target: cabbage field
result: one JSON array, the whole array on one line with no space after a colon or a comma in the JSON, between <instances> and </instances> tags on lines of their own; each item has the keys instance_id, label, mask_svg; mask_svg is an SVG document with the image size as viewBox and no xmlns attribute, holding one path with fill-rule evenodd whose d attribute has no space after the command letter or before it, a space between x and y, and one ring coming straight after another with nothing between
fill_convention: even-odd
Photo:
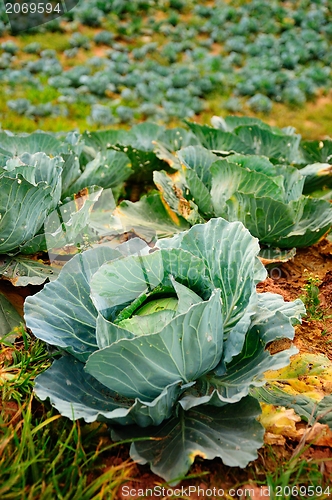
<instances>
[{"instance_id":1,"label":"cabbage field","mask_svg":"<svg viewBox=\"0 0 332 500\"><path fill-rule=\"evenodd\" d=\"M147 498L328 499L332 494L332 214L332 69L332 4L327 0L270 1L254 0L82 0L64 15L28 29L22 16L10 27L5 4L0 6L0 121L0 499L42 499L95 500Z\"/></svg>"}]
</instances>

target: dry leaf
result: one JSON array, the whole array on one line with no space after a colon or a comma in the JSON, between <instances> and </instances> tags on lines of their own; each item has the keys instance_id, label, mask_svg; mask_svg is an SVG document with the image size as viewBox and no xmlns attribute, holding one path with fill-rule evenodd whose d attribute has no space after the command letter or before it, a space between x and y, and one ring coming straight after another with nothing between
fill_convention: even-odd
<instances>
[{"instance_id":1,"label":"dry leaf","mask_svg":"<svg viewBox=\"0 0 332 500\"><path fill-rule=\"evenodd\" d=\"M311 443L317 446L323 446L332 447L332 432L329 427L329 426L325 424L321 424L317 422L311 428L303 429L298 430L304 437L306 443Z\"/></svg>"},{"instance_id":2,"label":"dry leaf","mask_svg":"<svg viewBox=\"0 0 332 500\"><path fill-rule=\"evenodd\" d=\"M297 415L293 409L287 409L283 407L276 407L269 404L261 403L262 413L259 419L261 423L264 427L266 431L274 435L295 438L298 436L298 431L296 427L296 423L300 422L301 418Z\"/></svg>"}]
</instances>

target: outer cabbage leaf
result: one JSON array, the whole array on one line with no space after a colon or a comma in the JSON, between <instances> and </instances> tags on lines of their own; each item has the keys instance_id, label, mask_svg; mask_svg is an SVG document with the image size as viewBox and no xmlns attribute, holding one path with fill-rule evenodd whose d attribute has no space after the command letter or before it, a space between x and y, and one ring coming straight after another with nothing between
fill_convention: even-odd
<instances>
[{"instance_id":1,"label":"outer cabbage leaf","mask_svg":"<svg viewBox=\"0 0 332 500\"><path fill-rule=\"evenodd\" d=\"M68 147L65 147L63 143L53 135L42 132L34 132L30 134L11 134L8 132L0 132L0 148L8 152L9 157L18 156L24 153L28 153L33 154L41 151L48 155L51 154L56 155L64 151L68 151Z\"/></svg>"},{"instance_id":2,"label":"outer cabbage leaf","mask_svg":"<svg viewBox=\"0 0 332 500\"><path fill-rule=\"evenodd\" d=\"M3 256L0 260L0 275L5 279L10 281L15 286L27 286L28 284L37 285L41 285L48 279L52 281L57 278L59 271L56 267L45 264L41 259L37 260L21 255L17 255L13 257Z\"/></svg>"},{"instance_id":3,"label":"outer cabbage leaf","mask_svg":"<svg viewBox=\"0 0 332 500\"><path fill-rule=\"evenodd\" d=\"M226 465L245 467L249 462L257 457L256 449L263 444L264 429L256 420L261 411L258 402L248 396L238 403L217 407L205 405L187 411L179 410L178 415L168 420L155 429L149 430L149 440L138 441L131 445L131 457L141 464L149 463L152 471L161 476L171 484L176 484L179 477L183 477L197 456L209 459L220 457ZM113 433L113 439L138 438L146 437L143 429L129 427L125 430L116 429Z\"/></svg>"},{"instance_id":4,"label":"outer cabbage leaf","mask_svg":"<svg viewBox=\"0 0 332 500\"><path fill-rule=\"evenodd\" d=\"M235 155L231 155L227 157L227 161L231 163L236 163L245 169L250 171L254 171L269 176L274 183L277 176L282 176L282 187L283 201L286 202L299 198L302 194L305 178L299 170L289 165L272 164L265 156L251 155L241 155L237 154Z\"/></svg>"},{"instance_id":5,"label":"outer cabbage leaf","mask_svg":"<svg viewBox=\"0 0 332 500\"><path fill-rule=\"evenodd\" d=\"M332 157L332 139L327 139L322 141L301 141L301 152L303 156L303 160L301 163L307 164L318 163L331 163Z\"/></svg>"},{"instance_id":6,"label":"outer cabbage leaf","mask_svg":"<svg viewBox=\"0 0 332 500\"><path fill-rule=\"evenodd\" d=\"M102 193L102 189L97 186L91 186L83 190L53 211L47 218L44 223L44 233L48 252L52 253L55 249L72 245L76 245L79 249L79 245L84 243L83 236L84 230L88 231L91 212L95 203L98 201ZM27 252L26 246L22 248L22 252Z\"/></svg>"},{"instance_id":7,"label":"outer cabbage leaf","mask_svg":"<svg viewBox=\"0 0 332 500\"><path fill-rule=\"evenodd\" d=\"M233 132L237 127L244 126L258 126L261 128L272 132L281 134L283 131L277 127L273 127L268 124L257 118L245 116L233 116L231 115L224 118L219 116L213 116L211 120L213 127L223 130L226 132Z\"/></svg>"},{"instance_id":8,"label":"outer cabbage leaf","mask_svg":"<svg viewBox=\"0 0 332 500\"><path fill-rule=\"evenodd\" d=\"M135 176L135 182L139 183L145 181L151 180L153 170L158 170L167 166L167 164L154 153L155 146L154 142L161 138L164 132L164 127L151 123L147 122L133 126L128 132L121 134L117 143L111 147L126 154L130 158L133 173Z\"/></svg>"},{"instance_id":9,"label":"outer cabbage leaf","mask_svg":"<svg viewBox=\"0 0 332 500\"><path fill-rule=\"evenodd\" d=\"M316 190L319 190L325 188L332 188L332 168L331 164L327 163L313 163L315 164L310 164L300 170L301 174L305 177L305 183L303 192L306 194L310 193Z\"/></svg>"},{"instance_id":10,"label":"outer cabbage leaf","mask_svg":"<svg viewBox=\"0 0 332 500\"><path fill-rule=\"evenodd\" d=\"M97 153L96 157L90 162L86 166L83 172L67 191L67 195L79 192L82 189L89 186L96 185L105 188L115 188L122 184L132 173L128 156L126 154L112 150L108 150L102 153Z\"/></svg>"},{"instance_id":11,"label":"outer cabbage leaf","mask_svg":"<svg viewBox=\"0 0 332 500\"><path fill-rule=\"evenodd\" d=\"M300 171L293 167L289 165L275 165L276 170L278 175L282 175L284 179L284 202L287 203L296 200L300 198L304 190L305 178Z\"/></svg>"},{"instance_id":12,"label":"outer cabbage leaf","mask_svg":"<svg viewBox=\"0 0 332 500\"><path fill-rule=\"evenodd\" d=\"M191 145L195 145L199 142L191 132L182 128L177 127L170 129L166 129L162 135L158 140L153 140L154 148L155 153L158 158L165 161L168 165L174 169L180 169L180 163L179 159L175 156L175 152L181 149Z\"/></svg>"},{"instance_id":13,"label":"outer cabbage leaf","mask_svg":"<svg viewBox=\"0 0 332 500\"><path fill-rule=\"evenodd\" d=\"M24 153L19 157L8 160L4 168L6 176L16 178L19 173L29 182L34 185L37 185L42 182L47 183L52 189L52 193L53 201L48 210L54 209L60 200L62 184L60 180L60 174L62 174L63 159L59 156L51 157L42 152L34 153L35 154Z\"/></svg>"},{"instance_id":14,"label":"outer cabbage leaf","mask_svg":"<svg viewBox=\"0 0 332 500\"><path fill-rule=\"evenodd\" d=\"M281 262L286 262L293 259L296 254L296 248L288 249L282 249L275 247L270 246L270 247L261 248L259 253L259 257L261 261L265 266L272 263Z\"/></svg>"},{"instance_id":15,"label":"outer cabbage leaf","mask_svg":"<svg viewBox=\"0 0 332 500\"><path fill-rule=\"evenodd\" d=\"M181 162L182 168L184 172L184 178L182 182L183 186L181 186L182 192L186 191L186 185L188 186L192 202L195 202L201 213L205 217L209 218L213 216L213 209L209 190L211 186L211 175L210 168L213 162L217 160L217 156L201 146L190 146L179 151L178 150L177 156ZM192 223L192 217L189 217L189 213L184 212L183 216ZM166 201L169 202L166 197Z\"/></svg>"},{"instance_id":16,"label":"outer cabbage leaf","mask_svg":"<svg viewBox=\"0 0 332 500\"><path fill-rule=\"evenodd\" d=\"M229 332L235 324L239 321L247 307L256 284L266 278L266 272L264 266L260 263L257 257L259 250L258 241L254 239L241 223L229 224L226 220L220 219L212 219L206 224L194 226L187 231L168 239L159 240L157 244L161 249L170 248L181 248L200 258L204 262L209 278L216 288L220 288L223 305L223 318L225 333Z\"/></svg>"},{"instance_id":17,"label":"outer cabbage leaf","mask_svg":"<svg viewBox=\"0 0 332 500\"><path fill-rule=\"evenodd\" d=\"M241 126L235 129L236 134L246 145L252 145L254 154L266 156L270 158L276 158L281 161L290 163L297 160L299 155L298 151L301 138L300 135L277 134L264 128L264 129L257 125L253 125L251 126Z\"/></svg>"},{"instance_id":18,"label":"outer cabbage leaf","mask_svg":"<svg viewBox=\"0 0 332 500\"><path fill-rule=\"evenodd\" d=\"M281 406L293 408L298 415L310 424L314 423L317 419L320 423L329 425L332 429L332 414L331 410L332 400L332 395L326 396L318 402L304 394L290 394L274 384L267 384L263 387L251 389L252 396L256 398L261 402L277 406Z\"/></svg>"},{"instance_id":19,"label":"outer cabbage leaf","mask_svg":"<svg viewBox=\"0 0 332 500\"><path fill-rule=\"evenodd\" d=\"M80 176L81 172L79 157L76 153L72 152L67 154L62 154L62 159L63 157L64 162L62 166L62 194L61 198L64 199L70 194L70 187L76 180Z\"/></svg>"},{"instance_id":20,"label":"outer cabbage leaf","mask_svg":"<svg viewBox=\"0 0 332 500\"><path fill-rule=\"evenodd\" d=\"M43 290L34 296L26 299L25 304L26 324L38 337L52 345L56 345L66 350L79 360L85 361L90 353L97 349L95 333L97 312L90 298L90 280L93 273L106 261L119 257L121 252L105 247L100 247L75 256L63 267L60 277L52 283L46 284ZM44 311L48 311L47 318Z\"/></svg>"},{"instance_id":21,"label":"outer cabbage leaf","mask_svg":"<svg viewBox=\"0 0 332 500\"><path fill-rule=\"evenodd\" d=\"M110 423L126 425L135 423L143 427L160 424L164 419L169 417L172 407L184 389L178 381L164 389L152 402L129 399L122 397L108 389L84 371L84 364L77 360L73 360L70 356L65 356L54 362L51 368L36 377L35 392L42 401L49 397L53 406L63 415L73 420L83 418L87 422L102 421Z\"/></svg>"},{"instance_id":22,"label":"outer cabbage leaf","mask_svg":"<svg viewBox=\"0 0 332 500\"><path fill-rule=\"evenodd\" d=\"M251 321L242 351L232 359L228 356L233 350L237 352L237 345L233 346L233 337L229 336L224 346L224 358L227 357L225 366L224 360L219 364L214 371L217 376L210 374L202 378L193 388L189 390L181 401L181 405L186 409L201 404L207 403L218 405L218 399L222 402L236 402L248 395L251 386L261 386L265 384L264 373L272 367L283 367L289 364L290 357L298 351L293 347L282 351L272 356L266 348L268 344L280 338L287 338L291 340L294 338L294 331L293 324L299 322L305 313L305 309L301 300L290 302L284 302L283 298L276 294L265 293L259 295L255 311L251 317Z\"/></svg>"},{"instance_id":23,"label":"outer cabbage leaf","mask_svg":"<svg viewBox=\"0 0 332 500\"><path fill-rule=\"evenodd\" d=\"M169 175L164 171L155 171L153 174L153 180L160 193L165 204L170 208L172 212L182 217L192 224L205 222L204 221L195 210L196 205L188 201L184 196L185 185L183 177L180 172L176 172L175 174ZM204 186L198 178L198 184L197 188L200 189L202 185L204 190ZM204 191L200 195L205 198Z\"/></svg>"},{"instance_id":24,"label":"outer cabbage leaf","mask_svg":"<svg viewBox=\"0 0 332 500\"><path fill-rule=\"evenodd\" d=\"M274 340L280 337L293 338L294 332L292 326L301 319L301 315L305 315L305 310L302 301L284 302L282 297L276 294L265 293L254 298L250 303L245 315L232 330L225 343L224 348L223 362L220 368L221 372L224 363L229 363L235 355L239 354L239 342L242 349L243 328L246 327L249 335L250 330L259 326L259 334L265 344ZM278 325L279 335L274 329L274 318ZM271 339L266 333L270 331ZM247 322L250 318L250 323L248 328ZM279 312L283 316L278 316Z\"/></svg>"},{"instance_id":25,"label":"outer cabbage leaf","mask_svg":"<svg viewBox=\"0 0 332 500\"><path fill-rule=\"evenodd\" d=\"M42 251L48 252L51 260L54 260L54 256L63 253L78 253L80 246L84 246L84 234L88 234L90 223L90 216L92 208L102 193L102 189L96 186L92 186L87 188L77 195L72 196L72 200L57 206L44 220L43 230L20 247L21 254L31 254ZM91 239L96 239L96 235L90 235Z\"/></svg>"},{"instance_id":26,"label":"outer cabbage leaf","mask_svg":"<svg viewBox=\"0 0 332 500\"><path fill-rule=\"evenodd\" d=\"M84 148L85 153L92 158L96 156L97 152L105 150L110 148L123 140L126 136L127 132L123 130L115 130L111 129L109 130L105 130L90 132L84 132L82 136L85 145Z\"/></svg>"},{"instance_id":27,"label":"outer cabbage leaf","mask_svg":"<svg viewBox=\"0 0 332 500\"><path fill-rule=\"evenodd\" d=\"M61 168L56 161L49 160L45 161L42 154L36 158L36 164L28 167L24 166L13 166L9 160L9 170L0 169L1 188L0 195L0 252L5 253L16 250L21 245L31 238L40 230L45 219L48 214L56 205L60 198L61 182Z\"/></svg>"},{"instance_id":28,"label":"outer cabbage leaf","mask_svg":"<svg viewBox=\"0 0 332 500\"><path fill-rule=\"evenodd\" d=\"M196 174L193 170L189 169L186 173L186 181L190 190L192 196L192 200L197 206L200 211L204 217L209 218L214 215L213 208L209 191ZM189 217L185 217L189 220Z\"/></svg>"},{"instance_id":29,"label":"outer cabbage leaf","mask_svg":"<svg viewBox=\"0 0 332 500\"><path fill-rule=\"evenodd\" d=\"M247 144L233 133L227 132L204 125L199 125L194 123L186 122L203 147L215 153L226 155L230 153L236 152L244 154L255 154L255 150L251 144Z\"/></svg>"},{"instance_id":30,"label":"outer cabbage leaf","mask_svg":"<svg viewBox=\"0 0 332 500\"><path fill-rule=\"evenodd\" d=\"M215 215L220 216L220 213L225 205L226 201L238 192L245 194L254 194L256 198L263 197L270 197L276 200L283 201L284 196L283 183L283 177L279 176L271 177L255 171L250 171L237 165L224 160L214 162L211 168L212 181L211 192L212 203L214 208Z\"/></svg>"},{"instance_id":31,"label":"outer cabbage leaf","mask_svg":"<svg viewBox=\"0 0 332 500\"><path fill-rule=\"evenodd\" d=\"M277 166L270 162L266 156L253 155L231 154L226 159L231 163L235 163L251 171L255 171L259 173L262 173L269 176L273 178L274 176L278 175Z\"/></svg>"},{"instance_id":32,"label":"outer cabbage leaf","mask_svg":"<svg viewBox=\"0 0 332 500\"><path fill-rule=\"evenodd\" d=\"M100 312L97 317L96 330L96 341L99 348L100 349L107 347L117 341L124 338L133 338L134 334L123 326L115 324L111 321L107 320Z\"/></svg>"},{"instance_id":33,"label":"outer cabbage leaf","mask_svg":"<svg viewBox=\"0 0 332 500\"><path fill-rule=\"evenodd\" d=\"M138 202L134 203L127 201L123 201L117 208L115 215L120 219L124 232L133 231L139 236L145 239L152 239L156 236L161 238L171 236L175 233L177 233L189 228L189 224L181 217L172 211L167 205L163 204L160 194L156 193L147 196L143 196Z\"/></svg>"},{"instance_id":34,"label":"outer cabbage leaf","mask_svg":"<svg viewBox=\"0 0 332 500\"><path fill-rule=\"evenodd\" d=\"M286 205L271 198L257 198L251 194L246 195L241 193L237 193L230 199L226 202L225 208L221 215L230 221L241 220L251 233L259 239L261 243L277 246L282 248L301 247L309 246L317 242L330 228L332 221L332 210L331 206L327 201L302 197L298 200L293 201ZM255 213L255 217L251 216Z\"/></svg>"},{"instance_id":35,"label":"outer cabbage leaf","mask_svg":"<svg viewBox=\"0 0 332 500\"><path fill-rule=\"evenodd\" d=\"M150 122L145 122L134 126L124 135L122 137L118 144L129 145L134 149L141 151L149 152L154 150L154 142L162 137L165 131L164 127L158 125Z\"/></svg>"},{"instance_id":36,"label":"outer cabbage leaf","mask_svg":"<svg viewBox=\"0 0 332 500\"><path fill-rule=\"evenodd\" d=\"M209 189L211 186L211 177L210 168L213 163L219 158L210 151L200 146L189 146L182 149L177 152L177 156L181 162L185 169L190 169L194 171L201 182Z\"/></svg>"}]
</instances>

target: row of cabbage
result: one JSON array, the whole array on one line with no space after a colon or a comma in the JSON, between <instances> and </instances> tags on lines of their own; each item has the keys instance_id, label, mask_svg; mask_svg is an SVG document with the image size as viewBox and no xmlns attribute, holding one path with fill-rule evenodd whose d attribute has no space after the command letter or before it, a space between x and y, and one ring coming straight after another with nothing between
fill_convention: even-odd
<instances>
[{"instance_id":1,"label":"row of cabbage","mask_svg":"<svg viewBox=\"0 0 332 500\"><path fill-rule=\"evenodd\" d=\"M318 241L329 229L331 222L330 191L313 196L307 195L332 186L331 171L332 142L328 139L324 141L303 141L293 128L278 129L255 118L230 117L224 119L215 116L212 126L187 122L188 128L169 128L149 123L138 124L128 131L111 129L97 132L72 133L55 135L36 131L30 135L1 132L0 141L2 189L1 195L0 252L30 254L47 249L42 230L45 219L68 204L79 211L84 207L74 203L80 193L94 203L103 189L112 190L113 202L109 204L112 211L118 198L129 198L136 185L148 194L138 202L123 201L116 212L126 226L138 231L141 222L147 223L147 216L157 236L168 236L197 223L221 216L231 221L240 220L264 246L287 248L309 246ZM62 214L64 221L72 216L71 209ZM151 190L154 185L161 193Z\"/></svg>"},{"instance_id":2,"label":"row of cabbage","mask_svg":"<svg viewBox=\"0 0 332 500\"><path fill-rule=\"evenodd\" d=\"M331 9L328 1L311 2L303 1L290 5L275 1L267 4L259 0L244 3L234 0L226 3L219 2L206 6L204 2L195 2L190 8L183 2L150 2L150 6L137 4L137 9L146 7L145 16L140 11L127 13L118 8L98 2L84 2L69 13L70 20L79 19L82 9L92 9L97 20L95 9L102 8L104 19L101 24L105 29L88 36L77 31L68 37L68 48L64 50L65 61L53 50L43 50L42 44L30 43L22 49L31 56L22 55L19 44L12 40L2 43L0 80L6 85L13 98L9 100L8 106L20 114L32 117L68 114L72 104L85 104L90 110L89 120L94 123L108 125L119 122L132 123L143 118L166 121L170 118L189 118L209 108L208 101L217 95L231 96L224 106L232 112L241 110L240 96L247 96L250 109L260 112L270 112L273 101L299 106L316 96L319 89L331 87ZM32 82L42 90L46 82L55 89L56 97L51 101L36 105L20 93L19 99L15 99L15 86L30 88ZM91 54L100 44L104 49L101 56ZM74 60L78 57L85 62L78 65ZM66 58L73 67L67 70ZM60 31L64 27L57 21Z\"/></svg>"},{"instance_id":3,"label":"row of cabbage","mask_svg":"<svg viewBox=\"0 0 332 500\"><path fill-rule=\"evenodd\" d=\"M258 257L264 246L273 250L273 258L283 253L277 249L312 245L331 229L332 219L330 200L332 141L302 141L292 128L278 129L253 118L214 118L212 127L189 123L187 128L168 129L147 122L129 129L55 135L39 132L28 135L0 134L1 187L0 198L0 272L15 285L47 283L41 291L25 300L25 322L34 335L54 347L56 359L50 368L36 378L35 392L41 400L48 398L61 414L72 419L84 418L86 422L103 421L110 425L113 439L132 439L131 456L140 463L149 463L153 471L174 484L186 472L197 455L208 459L220 456L226 465L245 467L263 443L264 429L258 421L265 371L287 366L295 347L271 355L267 345L281 338L294 339L294 327L306 312L300 299L286 303L279 294L257 293L256 284L265 279L267 272ZM136 202L121 199L136 192L137 185L148 193ZM17 320L6 303L8 325ZM324 399L315 409L320 412L326 405ZM68 262L57 272L61 258Z\"/></svg>"}]
</instances>

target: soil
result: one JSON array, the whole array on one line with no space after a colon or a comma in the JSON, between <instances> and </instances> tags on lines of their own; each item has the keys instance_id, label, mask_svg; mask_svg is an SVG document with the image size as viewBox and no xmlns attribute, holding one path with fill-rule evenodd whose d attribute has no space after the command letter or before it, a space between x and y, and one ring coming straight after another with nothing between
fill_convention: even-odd
<instances>
[{"instance_id":1,"label":"soil","mask_svg":"<svg viewBox=\"0 0 332 500\"><path fill-rule=\"evenodd\" d=\"M298 249L294 258L287 262L269 269L269 277L257 286L258 292L269 292L281 294L286 301L291 301L297 298L305 296L304 286L308 283L308 278L317 278L321 284L318 285L319 291L319 305L316 310L316 315L310 318L306 317L303 320L301 325L297 325L295 329L295 346L302 352L306 352L326 355L332 361L332 243L325 239L310 248Z\"/></svg>"}]
</instances>

